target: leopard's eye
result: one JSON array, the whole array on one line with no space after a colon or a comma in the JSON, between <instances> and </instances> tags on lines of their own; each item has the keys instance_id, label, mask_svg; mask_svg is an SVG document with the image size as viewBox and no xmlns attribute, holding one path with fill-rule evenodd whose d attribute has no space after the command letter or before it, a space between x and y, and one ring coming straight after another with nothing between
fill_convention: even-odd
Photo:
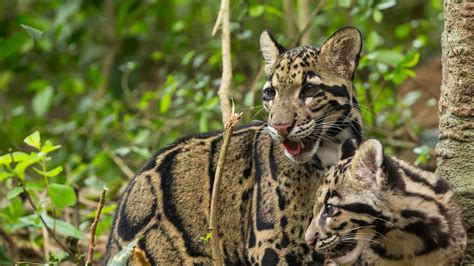
<instances>
[{"instance_id":1,"label":"leopard's eye","mask_svg":"<svg viewBox=\"0 0 474 266\"><path fill-rule=\"evenodd\" d=\"M274 88L270 87L263 89L263 96L264 100L268 100L266 101L273 100L275 98L276 94L276 90Z\"/></svg>"},{"instance_id":2,"label":"leopard's eye","mask_svg":"<svg viewBox=\"0 0 474 266\"><path fill-rule=\"evenodd\" d=\"M325 204L325 208L323 214L323 215L327 217L331 217L333 215L335 207L334 206L334 205L327 203Z\"/></svg>"},{"instance_id":3,"label":"leopard's eye","mask_svg":"<svg viewBox=\"0 0 474 266\"><path fill-rule=\"evenodd\" d=\"M312 97L316 96L319 90L317 86L314 84L309 83L304 85L301 92L301 96L305 98Z\"/></svg>"}]
</instances>

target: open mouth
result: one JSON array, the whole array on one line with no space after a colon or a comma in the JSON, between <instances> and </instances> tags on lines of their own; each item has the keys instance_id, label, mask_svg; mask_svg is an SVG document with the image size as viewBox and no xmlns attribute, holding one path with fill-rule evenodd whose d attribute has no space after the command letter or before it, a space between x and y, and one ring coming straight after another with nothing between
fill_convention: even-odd
<instances>
[{"instance_id":1,"label":"open mouth","mask_svg":"<svg viewBox=\"0 0 474 266\"><path fill-rule=\"evenodd\" d=\"M308 138L306 138L302 140L297 142L298 141L292 141L288 139L282 142L285 148L288 153L294 156L296 156L302 153L310 151L313 147L315 143L315 141Z\"/></svg>"},{"instance_id":2,"label":"open mouth","mask_svg":"<svg viewBox=\"0 0 474 266\"><path fill-rule=\"evenodd\" d=\"M334 259L340 258L345 256L356 248L357 244L357 241L352 241L348 242L344 242L339 244L333 248L329 250L324 251L324 254L327 258Z\"/></svg>"}]
</instances>

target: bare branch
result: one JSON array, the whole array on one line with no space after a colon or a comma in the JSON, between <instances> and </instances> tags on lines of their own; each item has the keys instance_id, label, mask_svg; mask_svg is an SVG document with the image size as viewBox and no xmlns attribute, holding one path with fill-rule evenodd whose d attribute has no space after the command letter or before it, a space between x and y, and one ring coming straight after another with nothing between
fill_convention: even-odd
<instances>
[{"instance_id":1,"label":"bare branch","mask_svg":"<svg viewBox=\"0 0 474 266\"><path fill-rule=\"evenodd\" d=\"M220 85L218 93L220 101L220 105L222 114L222 120L224 125L226 125L231 113L230 101L229 100L230 89L232 85L232 72L231 53L230 30L230 0L222 0L220 9L218 17L215 25L213 31L213 35L214 35L221 23L222 25L221 41L222 51L222 61L223 65L222 76Z\"/></svg>"},{"instance_id":2,"label":"bare branch","mask_svg":"<svg viewBox=\"0 0 474 266\"><path fill-rule=\"evenodd\" d=\"M132 179L134 175L134 173L127 165L119 156L115 155L108 145L105 144L101 146L105 149L105 150L107 154L112 160L120 169L129 179Z\"/></svg>"},{"instance_id":3,"label":"bare branch","mask_svg":"<svg viewBox=\"0 0 474 266\"><path fill-rule=\"evenodd\" d=\"M228 147L232 136L233 130L236 125L240 119L243 113L236 114L232 111L230 118L226 125L223 134L223 140L217 164L212 193L211 199L210 218L210 230L212 235L211 239L212 247L212 256L214 265L223 265L223 262L219 247L218 224L217 215L218 208L220 189L220 185L222 177L225 164Z\"/></svg>"},{"instance_id":4,"label":"bare branch","mask_svg":"<svg viewBox=\"0 0 474 266\"><path fill-rule=\"evenodd\" d=\"M117 40L116 28L115 15L113 0L105 0L105 8L107 21L106 30L106 37L108 45L108 48L103 59L101 63L101 72L103 79L99 86L97 93L97 97L100 98L105 94L115 58L119 47L119 44Z\"/></svg>"},{"instance_id":5,"label":"bare branch","mask_svg":"<svg viewBox=\"0 0 474 266\"><path fill-rule=\"evenodd\" d=\"M99 220L102 209L104 207L106 192L107 194L107 190L105 187L102 191L97 208L94 220L91 226L90 238L89 243L87 258L86 265L92 265L94 248L95 248L95 238L96 230Z\"/></svg>"}]
</instances>

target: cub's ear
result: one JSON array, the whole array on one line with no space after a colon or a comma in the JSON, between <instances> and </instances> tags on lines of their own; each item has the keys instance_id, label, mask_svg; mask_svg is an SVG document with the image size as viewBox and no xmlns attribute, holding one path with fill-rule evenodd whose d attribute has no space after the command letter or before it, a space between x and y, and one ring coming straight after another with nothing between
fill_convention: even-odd
<instances>
[{"instance_id":1,"label":"cub's ear","mask_svg":"<svg viewBox=\"0 0 474 266\"><path fill-rule=\"evenodd\" d=\"M268 30L264 30L266 31L263 31L260 37L260 49L262 53L265 62L265 66L264 69L267 76L270 76L273 68L278 58L278 56L286 50L282 45L278 43Z\"/></svg>"},{"instance_id":2,"label":"cub's ear","mask_svg":"<svg viewBox=\"0 0 474 266\"><path fill-rule=\"evenodd\" d=\"M357 66L358 61L362 46L362 37L360 31L354 27L345 27L334 33L323 45L321 49L320 55L324 63L339 76L352 80L354 72Z\"/></svg>"},{"instance_id":3,"label":"cub's ear","mask_svg":"<svg viewBox=\"0 0 474 266\"><path fill-rule=\"evenodd\" d=\"M382 167L384 157L382 144L377 140L373 139L369 139L361 144L361 145L356 151L351 163L352 171L355 175L355 178L368 182L380 189L385 183L383 170Z\"/></svg>"}]
</instances>

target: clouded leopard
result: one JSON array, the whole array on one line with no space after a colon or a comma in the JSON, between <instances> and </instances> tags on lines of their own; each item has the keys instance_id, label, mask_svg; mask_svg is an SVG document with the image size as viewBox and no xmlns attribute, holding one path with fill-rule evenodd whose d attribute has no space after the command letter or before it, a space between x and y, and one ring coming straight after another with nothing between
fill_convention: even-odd
<instances>
[{"instance_id":1,"label":"clouded leopard","mask_svg":"<svg viewBox=\"0 0 474 266\"><path fill-rule=\"evenodd\" d=\"M323 183L317 191L313 219L305 235L308 244L317 251L325 254L328 259L340 264L379 265L461 265L466 244L466 232L463 222L461 210L447 181L433 174L414 167L401 160L384 155L380 141L370 139L361 144L354 156L341 161L327 171Z\"/></svg>"},{"instance_id":2,"label":"clouded leopard","mask_svg":"<svg viewBox=\"0 0 474 266\"><path fill-rule=\"evenodd\" d=\"M267 123L254 123L235 130L230 144L220 193L221 197L218 224L221 251L227 264L280 264L309 262L318 258L315 252L309 249L304 240L304 231L309 224L313 203L312 196L320 181L320 176L327 167L333 165L342 157L341 146L346 139L353 139L356 144L361 140L360 131L361 123L360 112L352 85L352 81L362 44L361 36L357 28L347 27L336 32L319 48L305 46L286 50L265 30L261 35L260 44L265 63L266 81L263 88L263 103L269 114ZM134 177L122 195L116 211L107 247L106 261L113 256L128 243L139 236L143 236L138 244L151 264L210 264L212 260L210 248L202 239L209 231L209 209L211 192L218 154L222 140L222 133L209 133L181 139L158 152Z\"/></svg>"}]
</instances>

